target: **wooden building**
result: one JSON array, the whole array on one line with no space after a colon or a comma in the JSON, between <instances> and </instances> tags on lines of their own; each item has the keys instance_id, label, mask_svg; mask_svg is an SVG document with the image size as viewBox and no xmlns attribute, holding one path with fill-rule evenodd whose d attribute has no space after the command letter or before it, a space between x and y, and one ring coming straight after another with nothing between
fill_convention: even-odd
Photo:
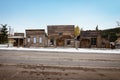
<instances>
[{"instance_id":1,"label":"wooden building","mask_svg":"<svg viewBox=\"0 0 120 80\"><path fill-rule=\"evenodd\" d=\"M9 35L8 38L9 45L7 46L11 47L13 46L16 47L24 47L24 41L25 37L24 39L24 33L14 33L14 35Z\"/></svg>"},{"instance_id":2,"label":"wooden building","mask_svg":"<svg viewBox=\"0 0 120 80\"><path fill-rule=\"evenodd\" d=\"M115 42L116 48L119 49L120 49L120 36Z\"/></svg>"},{"instance_id":3,"label":"wooden building","mask_svg":"<svg viewBox=\"0 0 120 80\"><path fill-rule=\"evenodd\" d=\"M101 31L96 31L94 30L90 31L92 30L88 31L81 31L80 40L80 48L101 48L102 44L101 46L102 42Z\"/></svg>"},{"instance_id":4,"label":"wooden building","mask_svg":"<svg viewBox=\"0 0 120 80\"><path fill-rule=\"evenodd\" d=\"M48 27L47 25L48 35L48 44L49 48L50 46L57 47L74 47L75 46L74 43L74 25L49 25Z\"/></svg>"},{"instance_id":5,"label":"wooden building","mask_svg":"<svg viewBox=\"0 0 120 80\"><path fill-rule=\"evenodd\" d=\"M26 41L25 46L28 47L46 47L47 45L47 38L45 32L45 30L43 29L28 29L30 30L26 30Z\"/></svg>"}]
</instances>

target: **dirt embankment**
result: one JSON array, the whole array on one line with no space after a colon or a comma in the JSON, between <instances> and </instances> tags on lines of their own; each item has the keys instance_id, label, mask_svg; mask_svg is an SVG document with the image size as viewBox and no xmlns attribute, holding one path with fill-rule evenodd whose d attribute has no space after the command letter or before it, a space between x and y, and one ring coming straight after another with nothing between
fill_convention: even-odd
<instances>
[{"instance_id":1,"label":"dirt embankment","mask_svg":"<svg viewBox=\"0 0 120 80\"><path fill-rule=\"evenodd\" d=\"M42 65L43 64L36 65L20 64L14 65L10 65L0 64L0 80L120 80L119 76L120 74L120 69L118 68L93 68L77 67L62 66Z\"/></svg>"}]
</instances>

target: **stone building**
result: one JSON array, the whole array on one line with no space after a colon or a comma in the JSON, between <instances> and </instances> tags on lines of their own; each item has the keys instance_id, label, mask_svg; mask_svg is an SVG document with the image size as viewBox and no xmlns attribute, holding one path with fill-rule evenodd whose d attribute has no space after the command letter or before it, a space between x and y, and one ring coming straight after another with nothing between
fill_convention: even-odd
<instances>
[{"instance_id":1,"label":"stone building","mask_svg":"<svg viewBox=\"0 0 120 80\"><path fill-rule=\"evenodd\" d=\"M11 46L18 47L24 47L24 41L25 37L24 39L24 33L14 33L14 35L10 35L8 36L9 48L10 46L13 47Z\"/></svg>"},{"instance_id":2,"label":"stone building","mask_svg":"<svg viewBox=\"0 0 120 80\"><path fill-rule=\"evenodd\" d=\"M47 38L45 32L45 30L43 29L28 29L30 30L26 30L26 41L25 46L28 47L46 47L47 45Z\"/></svg>"},{"instance_id":3,"label":"stone building","mask_svg":"<svg viewBox=\"0 0 120 80\"><path fill-rule=\"evenodd\" d=\"M81 31L80 40L80 48L101 48L102 44L101 46L102 42L101 31L96 31L94 30L90 31L92 30L88 31Z\"/></svg>"},{"instance_id":4,"label":"stone building","mask_svg":"<svg viewBox=\"0 0 120 80\"><path fill-rule=\"evenodd\" d=\"M48 44L49 48L50 46L57 47L74 47L75 46L74 39L74 25L49 25L48 27L47 25L48 35Z\"/></svg>"}]
</instances>

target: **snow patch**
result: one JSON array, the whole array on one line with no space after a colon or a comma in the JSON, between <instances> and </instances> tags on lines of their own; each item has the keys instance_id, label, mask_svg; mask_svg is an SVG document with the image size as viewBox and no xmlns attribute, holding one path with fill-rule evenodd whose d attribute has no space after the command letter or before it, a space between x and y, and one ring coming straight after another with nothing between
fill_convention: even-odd
<instances>
[{"instance_id":1,"label":"snow patch","mask_svg":"<svg viewBox=\"0 0 120 80\"><path fill-rule=\"evenodd\" d=\"M0 48L0 50L16 50L29 51L37 51L50 52L66 52L71 53L69 52L76 53L115 53L120 54L120 49L107 49L93 48L88 48L90 49L84 48L77 48L79 49L71 48L25 48L19 47L21 48L12 47L8 47L10 48Z\"/></svg>"}]
</instances>

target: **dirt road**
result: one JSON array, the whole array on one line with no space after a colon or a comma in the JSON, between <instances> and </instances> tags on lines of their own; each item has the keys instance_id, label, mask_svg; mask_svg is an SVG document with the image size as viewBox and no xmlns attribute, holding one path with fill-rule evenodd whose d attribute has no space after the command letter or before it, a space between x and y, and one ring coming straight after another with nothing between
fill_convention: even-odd
<instances>
[{"instance_id":1,"label":"dirt road","mask_svg":"<svg viewBox=\"0 0 120 80\"><path fill-rule=\"evenodd\" d=\"M33 51L8 51L0 50L0 80L120 80L119 76L120 74L120 54L101 54L83 53L60 53L42 52L37 51L31 52Z\"/></svg>"}]
</instances>

